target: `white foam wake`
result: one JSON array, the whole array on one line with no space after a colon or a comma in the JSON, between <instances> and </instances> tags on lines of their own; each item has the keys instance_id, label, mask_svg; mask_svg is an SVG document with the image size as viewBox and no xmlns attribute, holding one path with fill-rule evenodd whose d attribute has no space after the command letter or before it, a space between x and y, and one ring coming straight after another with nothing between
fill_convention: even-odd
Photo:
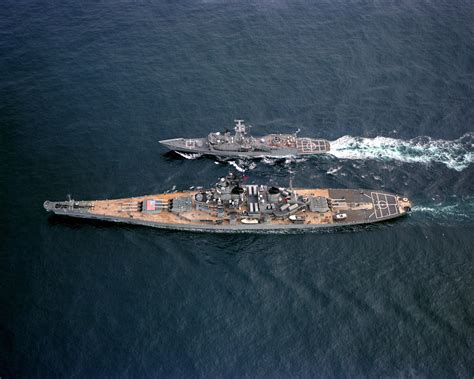
<instances>
[{"instance_id":1,"label":"white foam wake","mask_svg":"<svg viewBox=\"0 0 474 379\"><path fill-rule=\"evenodd\" d=\"M415 213L422 213L429 214L435 218L448 219L462 221L474 221L474 203L471 201L466 201L450 204L435 204L427 206L421 205L416 205L411 209Z\"/></svg>"},{"instance_id":2,"label":"white foam wake","mask_svg":"<svg viewBox=\"0 0 474 379\"><path fill-rule=\"evenodd\" d=\"M426 164L435 163L441 163L454 170L461 171L468 167L474 160L473 150L474 144L474 133L469 133L456 140L436 140L429 137L419 137L408 140L404 140L385 137L368 138L345 136L331 142L331 154L342 159L350 159L363 160L368 159L389 160L393 160L411 163L422 163Z\"/></svg>"},{"instance_id":3,"label":"white foam wake","mask_svg":"<svg viewBox=\"0 0 474 379\"><path fill-rule=\"evenodd\" d=\"M240 166L234 161L228 161L228 163L234 167L234 168L240 172L245 172L246 170L245 168Z\"/></svg>"},{"instance_id":4,"label":"white foam wake","mask_svg":"<svg viewBox=\"0 0 474 379\"><path fill-rule=\"evenodd\" d=\"M202 156L202 154L196 153L186 153L178 151L176 151L176 153L188 160L196 159Z\"/></svg>"},{"instance_id":5,"label":"white foam wake","mask_svg":"<svg viewBox=\"0 0 474 379\"><path fill-rule=\"evenodd\" d=\"M327 170L326 174L328 175L332 175L336 174L340 169L341 171L342 166L338 166L334 168L329 168L331 169Z\"/></svg>"}]
</instances>

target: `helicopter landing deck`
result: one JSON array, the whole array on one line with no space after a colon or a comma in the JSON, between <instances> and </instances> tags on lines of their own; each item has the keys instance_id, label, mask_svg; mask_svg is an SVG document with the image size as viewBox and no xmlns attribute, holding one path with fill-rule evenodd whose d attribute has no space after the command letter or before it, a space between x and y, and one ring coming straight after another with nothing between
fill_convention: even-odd
<instances>
[{"instance_id":1,"label":"helicopter landing deck","mask_svg":"<svg viewBox=\"0 0 474 379\"><path fill-rule=\"evenodd\" d=\"M302 154L318 154L323 153L329 151L329 147L327 141L323 140L314 139L308 138L297 138L296 145L298 151Z\"/></svg>"},{"instance_id":2,"label":"helicopter landing deck","mask_svg":"<svg viewBox=\"0 0 474 379\"><path fill-rule=\"evenodd\" d=\"M398 201L396 196L384 193L371 192L371 196L374 207L374 214L376 219L391 217L399 214L400 210L398 205Z\"/></svg>"}]
</instances>

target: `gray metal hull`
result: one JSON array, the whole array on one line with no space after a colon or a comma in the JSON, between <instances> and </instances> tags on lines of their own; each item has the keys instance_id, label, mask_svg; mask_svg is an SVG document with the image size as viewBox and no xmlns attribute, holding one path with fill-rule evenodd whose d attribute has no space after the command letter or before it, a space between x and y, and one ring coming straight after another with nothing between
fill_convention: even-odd
<instances>
[{"instance_id":1,"label":"gray metal hull","mask_svg":"<svg viewBox=\"0 0 474 379\"><path fill-rule=\"evenodd\" d=\"M333 224L316 225L300 224L281 225L269 224L255 224L245 225L241 224L233 225L197 225L193 224L183 225L160 223L122 217L115 217L92 214L87 212L51 209L50 211L57 215L77 218L97 220L109 222L146 226L160 229L195 232L218 233L280 233L285 232L300 233L326 229L337 229L343 227L347 227L377 223L401 217L407 213L386 217L376 220L363 220L356 222L340 222Z\"/></svg>"},{"instance_id":2,"label":"gray metal hull","mask_svg":"<svg viewBox=\"0 0 474 379\"><path fill-rule=\"evenodd\" d=\"M294 149L279 150L270 152L238 152L202 150L192 149L184 149L176 150L175 151L191 154L198 154L229 158L250 158L254 159L259 158L279 158L296 157L303 156Z\"/></svg>"},{"instance_id":3,"label":"gray metal hull","mask_svg":"<svg viewBox=\"0 0 474 379\"><path fill-rule=\"evenodd\" d=\"M277 158L298 157L302 157L316 155L328 154L329 151L313 151L309 153L301 153L301 151L295 148L275 149L267 151L246 151L224 150L219 150L210 148L206 145L201 148L197 147L187 147L180 143L183 139L175 139L171 140L165 140L159 142L171 150L188 154L198 154L229 158L249 158L253 159L260 158Z\"/></svg>"}]
</instances>

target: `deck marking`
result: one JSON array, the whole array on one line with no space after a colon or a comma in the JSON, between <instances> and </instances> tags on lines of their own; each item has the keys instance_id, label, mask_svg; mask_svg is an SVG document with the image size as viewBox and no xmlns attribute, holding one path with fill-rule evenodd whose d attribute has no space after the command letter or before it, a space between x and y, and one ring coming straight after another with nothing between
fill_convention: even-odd
<instances>
[{"instance_id":1,"label":"deck marking","mask_svg":"<svg viewBox=\"0 0 474 379\"><path fill-rule=\"evenodd\" d=\"M315 152L319 152L326 151L326 144L324 140L317 140L309 138L298 138L296 142L296 147L301 153L306 154L310 154Z\"/></svg>"},{"instance_id":2,"label":"deck marking","mask_svg":"<svg viewBox=\"0 0 474 379\"><path fill-rule=\"evenodd\" d=\"M388 205L387 201L383 200L379 200L378 203L379 209L381 210L388 209Z\"/></svg>"},{"instance_id":3,"label":"deck marking","mask_svg":"<svg viewBox=\"0 0 474 379\"><path fill-rule=\"evenodd\" d=\"M396 196L388 194L376 192L371 192L372 204L373 202L375 216L377 219L386 218L394 215L399 214L398 204L396 198Z\"/></svg>"}]
</instances>

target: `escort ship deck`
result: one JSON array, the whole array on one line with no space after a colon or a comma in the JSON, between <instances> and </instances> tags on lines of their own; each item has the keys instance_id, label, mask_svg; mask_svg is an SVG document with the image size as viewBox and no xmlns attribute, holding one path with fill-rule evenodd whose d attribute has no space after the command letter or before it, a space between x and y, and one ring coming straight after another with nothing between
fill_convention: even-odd
<instances>
[{"instance_id":1,"label":"escort ship deck","mask_svg":"<svg viewBox=\"0 0 474 379\"><path fill-rule=\"evenodd\" d=\"M45 209L58 215L100 220L122 223L143 225L166 229L213 232L249 232L291 230L304 230L375 223L403 216L411 210L411 203L408 198L382 191L355 189L297 189L253 184L243 185L240 176L232 174L221 178L215 186L208 190L197 189L188 191L135 197L111 200L44 202Z\"/></svg>"},{"instance_id":2,"label":"escort ship deck","mask_svg":"<svg viewBox=\"0 0 474 379\"><path fill-rule=\"evenodd\" d=\"M205 138L179 138L163 140L159 142L172 150L180 152L189 153L219 156L220 157L245 157L249 158L268 157L293 157L304 156L329 153L330 149L330 145L328 141L323 139L303 138L297 137L297 133L291 134L271 134L258 137L251 136L248 132L248 128L243 122L243 120L235 120L236 124L234 129L236 134L232 135L227 131L222 133L218 132L211 133Z\"/></svg>"}]
</instances>

